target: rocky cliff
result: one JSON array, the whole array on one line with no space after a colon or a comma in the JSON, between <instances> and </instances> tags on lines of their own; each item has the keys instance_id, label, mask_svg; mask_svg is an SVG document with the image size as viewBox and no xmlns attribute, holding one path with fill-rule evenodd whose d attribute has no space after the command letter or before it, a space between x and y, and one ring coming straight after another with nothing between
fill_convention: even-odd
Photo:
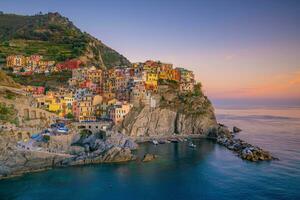
<instances>
[{"instance_id":1,"label":"rocky cliff","mask_svg":"<svg viewBox=\"0 0 300 200\"><path fill-rule=\"evenodd\" d=\"M132 141L120 133L114 132L110 138L106 140L101 139L95 134L85 137L80 136L80 134L73 132L69 135L65 135L52 137L47 143L41 142L37 144L40 148L40 150L29 150L23 149L17 146L18 139L18 134L13 131L0 132L0 179L24 174L25 173L38 171L56 167L63 167L75 165L79 165L112 162L123 162L133 160L136 158L135 157L130 150L137 148L137 145Z\"/></svg>"},{"instance_id":2,"label":"rocky cliff","mask_svg":"<svg viewBox=\"0 0 300 200\"><path fill-rule=\"evenodd\" d=\"M121 129L128 135L134 137L150 137L157 136L180 135L187 135L194 134L206 136L210 128L216 126L217 122L214 113L214 109L207 97L203 95L200 84L198 84L193 92L183 92L179 91L178 83L167 83L159 87L158 93L153 95L153 98L156 99L157 105L155 108L151 108L150 105L141 104L134 107L124 120Z\"/></svg>"}]
</instances>

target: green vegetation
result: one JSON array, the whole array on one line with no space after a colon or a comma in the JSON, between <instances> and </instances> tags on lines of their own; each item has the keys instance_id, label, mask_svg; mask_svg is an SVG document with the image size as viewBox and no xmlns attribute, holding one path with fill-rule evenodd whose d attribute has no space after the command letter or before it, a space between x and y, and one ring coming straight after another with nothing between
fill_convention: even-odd
<instances>
[{"instance_id":1,"label":"green vegetation","mask_svg":"<svg viewBox=\"0 0 300 200\"><path fill-rule=\"evenodd\" d=\"M11 100L15 100L17 95L17 94L14 93L9 90L6 90L4 93L4 98Z\"/></svg>"},{"instance_id":2,"label":"green vegetation","mask_svg":"<svg viewBox=\"0 0 300 200\"><path fill-rule=\"evenodd\" d=\"M18 54L29 55L36 54L43 55L46 60L63 61L69 59L78 58L86 54L91 51L94 55L86 60L90 63L102 65L102 59L106 66L110 67L112 66L130 64L127 59L112 49L103 44L98 40L88 34L83 32L71 23L68 18L62 16L58 13L50 13L42 15L41 13L33 16L26 16L10 14L0 14L0 64L5 62L6 56L13 54Z\"/></svg>"},{"instance_id":3,"label":"green vegetation","mask_svg":"<svg viewBox=\"0 0 300 200\"><path fill-rule=\"evenodd\" d=\"M72 45L68 44L63 44L55 43L47 41L29 40L19 39L9 40L8 44L5 44L8 42L4 42L0 43L0 62L4 63L7 55L17 54L21 54L27 56L34 54L36 54L43 55L45 60L64 61L67 59L75 58L79 55L74 53L72 49Z\"/></svg>"},{"instance_id":4,"label":"green vegetation","mask_svg":"<svg viewBox=\"0 0 300 200\"><path fill-rule=\"evenodd\" d=\"M12 123L13 124L18 125L18 120L16 115L16 111L13 105L8 106L4 103L0 102L0 121Z\"/></svg>"},{"instance_id":5,"label":"green vegetation","mask_svg":"<svg viewBox=\"0 0 300 200\"><path fill-rule=\"evenodd\" d=\"M65 118L70 119L74 119L74 115L71 113L67 113L65 117Z\"/></svg>"},{"instance_id":6,"label":"green vegetation","mask_svg":"<svg viewBox=\"0 0 300 200\"><path fill-rule=\"evenodd\" d=\"M81 130L79 134L80 134L81 138L86 138L90 136L91 134L92 136L92 132L88 130L84 129L85 130Z\"/></svg>"},{"instance_id":7,"label":"green vegetation","mask_svg":"<svg viewBox=\"0 0 300 200\"><path fill-rule=\"evenodd\" d=\"M49 142L50 140L50 136L48 135L43 135L43 141L45 142Z\"/></svg>"},{"instance_id":8,"label":"green vegetation","mask_svg":"<svg viewBox=\"0 0 300 200\"><path fill-rule=\"evenodd\" d=\"M202 84L200 82L198 83L194 86L194 94L193 92L194 96L203 96L202 88Z\"/></svg>"},{"instance_id":9,"label":"green vegetation","mask_svg":"<svg viewBox=\"0 0 300 200\"><path fill-rule=\"evenodd\" d=\"M195 116L198 116L203 115L210 111L211 107L212 109L211 103L207 97L203 95L202 89L201 87L201 83L196 84L194 88L194 91L188 92L180 92L180 91L173 88L177 88L176 84L179 84L176 82L172 82L167 84L169 88L165 90L160 93L161 96L160 101L160 107L163 108L167 108L173 110L180 110L178 111L187 115Z\"/></svg>"},{"instance_id":10,"label":"green vegetation","mask_svg":"<svg viewBox=\"0 0 300 200\"><path fill-rule=\"evenodd\" d=\"M66 86L68 81L68 79L72 77L72 75L71 71L64 71L60 72L57 72L49 74L35 74L31 76L23 76L14 74L10 74L10 75L13 79L16 82L23 85L42 86L46 87L46 90L53 89L55 89L60 86Z\"/></svg>"},{"instance_id":11,"label":"green vegetation","mask_svg":"<svg viewBox=\"0 0 300 200\"><path fill-rule=\"evenodd\" d=\"M49 60L62 61L69 59L76 58L83 54L86 48L88 41L88 37L73 25L68 19L63 17L57 13L51 13L44 15L25 16L6 14L0 16L0 56L0 61L4 61L7 55L16 54L21 54L28 55L37 54L44 55L45 59Z\"/></svg>"}]
</instances>

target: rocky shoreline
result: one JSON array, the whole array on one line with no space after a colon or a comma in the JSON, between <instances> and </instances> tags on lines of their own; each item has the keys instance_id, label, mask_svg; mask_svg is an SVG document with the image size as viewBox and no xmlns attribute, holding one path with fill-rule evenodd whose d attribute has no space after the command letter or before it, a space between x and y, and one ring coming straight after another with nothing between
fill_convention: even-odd
<instances>
[{"instance_id":1,"label":"rocky shoreline","mask_svg":"<svg viewBox=\"0 0 300 200\"><path fill-rule=\"evenodd\" d=\"M73 150L68 153L62 154L63 153L40 152L29 151L17 149L14 143L16 141L11 141L5 144L6 150L0 152L0 179L13 177L23 175L21 174L40 171L58 167L64 167L82 165L104 163L114 163L127 162L137 160L137 158L132 151L138 149L138 143L152 142L154 140L161 141L160 144L175 142L182 142L187 141L187 139L205 138L214 140L218 144L224 146L238 155L242 159L254 162L264 161L268 161L276 159L268 152L256 146L254 146L240 139L235 138L234 134L224 125L220 125L209 128L207 135L200 134L180 135L173 134L171 135L159 135L148 137L129 137L119 132L115 132L108 138L104 140L100 138L96 133L89 136L81 137L75 135L73 140L69 147ZM156 159L156 155L146 153L140 161L147 162ZM55 143L53 146L62 146Z\"/></svg>"},{"instance_id":2,"label":"rocky shoreline","mask_svg":"<svg viewBox=\"0 0 300 200\"><path fill-rule=\"evenodd\" d=\"M278 160L278 158L273 157L270 152L266 151L261 148L257 146L252 145L240 139L236 138L235 137L235 133L242 131L242 130L236 127L233 127L233 131L231 133L229 130L225 125L219 124L219 128L211 130L210 134L209 135L209 139L213 139L214 140L219 144L226 147L226 148L235 153L242 159L254 162L265 161Z\"/></svg>"}]
</instances>

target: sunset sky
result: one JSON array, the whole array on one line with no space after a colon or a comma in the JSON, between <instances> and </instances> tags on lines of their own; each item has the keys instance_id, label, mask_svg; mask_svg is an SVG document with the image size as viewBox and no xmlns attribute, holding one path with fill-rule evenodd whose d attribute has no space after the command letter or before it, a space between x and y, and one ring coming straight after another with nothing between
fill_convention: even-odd
<instances>
[{"instance_id":1,"label":"sunset sky","mask_svg":"<svg viewBox=\"0 0 300 200\"><path fill-rule=\"evenodd\" d=\"M149 59L160 60L164 62L170 62L179 67L185 67L194 71L198 80L203 83L205 92L212 100L232 99L239 100L294 101L300 101L300 0L252 0L246 1L215 0L200 1L154 0L149 1L137 0L128 1L122 0L98 1L100 0L71 1L51 0L47 1L35 0L0 0L0 10L6 13L33 14L40 12L59 12L73 21L76 26L98 38L127 57L131 62L142 61Z\"/></svg>"}]
</instances>

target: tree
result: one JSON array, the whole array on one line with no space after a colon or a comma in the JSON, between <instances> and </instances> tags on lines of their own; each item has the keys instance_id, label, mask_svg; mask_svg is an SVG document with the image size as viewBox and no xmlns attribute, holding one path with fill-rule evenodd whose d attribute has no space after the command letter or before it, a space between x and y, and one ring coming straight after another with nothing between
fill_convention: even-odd
<instances>
[{"instance_id":1,"label":"tree","mask_svg":"<svg viewBox=\"0 0 300 200\"><path fill-rule=\"evenodd\" d=\"M70 119L74 119L74 115L71 113L67 113L65 116L65 118Z\"/></svg>"},{"instance_id":2,"label":"tree","mask_svg":"<svg viewBox=\"0 0 300 200\"><path fill-rule=\"evenodd\" d=\"M194 94L195 96L199 96L203 95L202 90L202 85L200 82L198 83L194 86Z\"/></svg>"}]
</instances>

